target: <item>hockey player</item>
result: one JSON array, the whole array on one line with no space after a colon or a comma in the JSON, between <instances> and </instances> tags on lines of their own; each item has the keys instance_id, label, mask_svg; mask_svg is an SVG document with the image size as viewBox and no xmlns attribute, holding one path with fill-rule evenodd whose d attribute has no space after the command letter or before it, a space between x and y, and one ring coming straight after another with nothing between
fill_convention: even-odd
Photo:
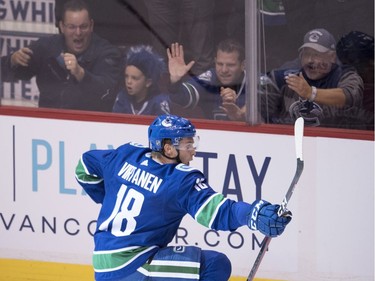
<instances>
[{"instance_id":1,"label":"hockey player","mask_svg":"<svg viewBox=\"0 0 375 281\"><path fill-rule=\"evenodd\" d=\"M115 149L86 151L82 156L76 168L76 179L94 201L102 205L97 221L97 228L94 235L95 247L93 255L93 264L96 280L109 280L113 281L128 280L169 280L173 281L210 280L228 280L231 273L231 264L226 255L215 251L201 249L194 246L173 247L169 245L177 231L181 221L187 213L199 223L211 229L233 231L239 227L246 225L253 230L257 230L268 236L275 237L281 234L292 217L278 217L277 212L279 206L271 204L264 200L258 200L251 204L233 201L214 191L209 185L202 172L188 165L195 154L199 139L193 124L187 119L173 115L159 115L148 128L149 148L132 142Z\"/></svg>"}]
</instances>

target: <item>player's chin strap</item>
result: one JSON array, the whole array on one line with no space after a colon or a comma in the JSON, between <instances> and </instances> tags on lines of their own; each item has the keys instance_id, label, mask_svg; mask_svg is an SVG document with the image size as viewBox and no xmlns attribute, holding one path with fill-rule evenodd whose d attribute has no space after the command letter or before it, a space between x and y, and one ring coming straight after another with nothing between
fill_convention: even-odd
<instances>
[{"instance_id":1,"label":"player's chin strap","mask_svg":"<svg viewBox=\"0 0 375 281\"><path fill-rule=\"evenodd\" d=\"M176 157L171 157L167 156L164 152L164 149L160 152L163 156L171 160L176 160L178 164L179 163L183 163L182 162L180 158L180 156L179 149L176 148L177 153L178 153Z\"/></svg>"}]
</instances>

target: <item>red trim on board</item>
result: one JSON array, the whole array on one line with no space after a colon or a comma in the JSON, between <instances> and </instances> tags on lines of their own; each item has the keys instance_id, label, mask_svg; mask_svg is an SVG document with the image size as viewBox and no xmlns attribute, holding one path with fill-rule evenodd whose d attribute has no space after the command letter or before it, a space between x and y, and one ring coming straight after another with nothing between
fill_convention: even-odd
<instances>
[{"instance_id":1,"label":"red trim on board","mask_svg":"<svg viewBox=\"0 0 375 281\"><path fill-rule=\"evenodd\" d=\"M15 116L37 118L55 119L84 121L134 124L149 125L154 118L153 116L146 116L123 114L83 111L52 109L36 108L12 106L0 106L0 115ZM283 125L263 124L252 126L246 124L242 122L222 121L218 121L192 118L191 120L197 128L219 130L255 133L293 135L293 126L289 125ZM374 141L374 131L344 129L316 127L305 127L304 136L352 139Z\"/></svg>"}]
</instances>

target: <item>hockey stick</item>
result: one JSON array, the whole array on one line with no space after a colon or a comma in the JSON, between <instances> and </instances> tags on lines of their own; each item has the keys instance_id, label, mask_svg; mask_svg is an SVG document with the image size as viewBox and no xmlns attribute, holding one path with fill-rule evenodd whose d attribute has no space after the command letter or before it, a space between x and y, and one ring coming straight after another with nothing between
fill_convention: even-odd
<instances>
[{"instance_id":1,"label":"hockey stick","mask_svg":"<svg viewBox=\"0 0 375 281\"><path fill-rule=\"evenodd\" d=\"M303 171L304 165L302 154L302 148L304 125L304 119L300 116L295 122L294 128L295 146L297 162L296 172L289 188L282 202L278 211L278 216L287 216L288 214L287 205L294 191L296 185ZM251 270L248 276L247 281L253 281L253 280L263 258L267 250L272 238L267 236L263 240L261 248Z\"/></svg>"}]
</instances>

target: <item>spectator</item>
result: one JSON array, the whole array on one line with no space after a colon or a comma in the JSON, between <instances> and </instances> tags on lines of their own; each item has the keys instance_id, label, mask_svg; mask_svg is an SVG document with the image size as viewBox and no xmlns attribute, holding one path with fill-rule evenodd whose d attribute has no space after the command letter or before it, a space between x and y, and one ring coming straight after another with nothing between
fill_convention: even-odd
<instances>
[{"instance_id":1,"label":"spectator","mask_svg":"<svg viewBox=\"0 0 375 281\"><path fill-rule=\"evenodd\" d=\"M124 79L125 77L124 86L118 94L113 108L113 112L121 113L125 113L137 115L156 115L170 113L169 98L168 94L162 94L160 90L159 85L162 73L166 71L166 66L164 60L157 54L153 51L151 46L140 45L130 48L130 49L125 60Z\"/></svg>"},{"instance_id":2,"label":"spectator","mask_svg":"<svg viewBox=\"0 0 375 281\"><path fill-rule=\"evenodd\" d=\"M108 1L98 0L84 0L90 8L91 16L95 21L95 33L101 37L107 40L112 44L122 49L126 49L127 46L131 46L139 44L150 44L149 26L145 23L145 18L147 18L147 13L144 1L130 0L112 0ZM59 22L61 19L61 12L64 5L68 0L54 0L55 4L55 10L54 8L56 28L59 28Z\"/></svg>"},{"instance_id":3,"label":"spectator","mask_svg":"<svg viewBox=\"0 0 375 281\"><path fill-rule=\"evenodd\" d=\"M364 129L364 119L362 107L363 89L363 81L354 69L343 68L337 64L336 51L336 42L332 35L325 29L315 29L306 33L303 44L299 49L300 68L274 70L267 76L261 78L266 85L266 91L261 96L261 113L267 123L275 123L292 124L300 115L304 118L307 125L317 126ZM244 118L245 107L241 108L232 104L230 108L230 114L234 119L238 116Z\"/></svg>"},{"instance_id":4,"label":"spectator","mask_svg":"<svg viewBox=\"0 0 375 281\"><path fill-rule=\"evenodd\" d=\"M366 124L368 124L366 129L374 130L374 37L359 31L351 31L345 35L338 41L337 48L337 56L344 66L354 67L363 80L364 84L363 103Z\"/></svg>"},{"instance_id":5,"label":"spectator","mask_svg":"<svg viewBox=\"0 0 375 281\"><path fill-rule=\"evenodd\" d=\"M39 107L101 111L111 111L115 97L115 93L121 74L120 58L121 54L119 50L100 37L93 33L94 23L88 7L83 0L73 0L65 3L62 13L62 20L58 23L62 33L39 39L28 46L20 49L9 55L1 58L1 69L4 81L28 80L35 76L37 85L39 89Z\"/></svg>"},{"instance_id":6,"label":"spectator","mask_svg":"<svg viewBox=\"0 0 375 281\"><path fill-rule=\"evenodd\" d=\"M172 101L185 107L191 108L200 107L204 112L204 118L219 120L226 120L229 118L221 106L223 102L232 102L241 107L245 105L245 56L243 46L236 41L231 39L225 39L218 44L215 60L215 67L211 68L198 76L189 77L187 74L189 70L195 62L193 61L186 64L184 58L184 50L182 45L175 43L167 50L169 62L169 69L171 86L170 87L172 93L171 96Z\"/></svg>"},{"instance_id":7,"label":"spectator","mask_svg":"<svg viewBox=\"0 0 375 281\"><path fill-rule=\"evenodd\" d=\"M314 29L305 34L303 44L299 49L299 55L301 63L301 69L290 69L273 71L270 75L275 82L280 90L281 104L276 104L276 108L281 110L276 113L276 118L273 118L272 122L293 123L296 118L300 116L304 117L306 122L312 125L320 125L328 127L355 128L363 128L363 120L358 114L362 107L363 89L363 82L359 75L353 70L349 69L345 70L337 64L336 51L336 42L332 35L325 29Z\"/></svg>"},{"instance_id":8,"label":"spectator","mask_svg":"<svg viewBox=\"0 0 375 281\"><path fill-rule=\"evenodd\" d=\"M149 22L153 30L152 44L157 51L161 54L165 54L165 49L175 42L181 42L184 46L188 61L193 59L196 63L190 70L193 75L198 75L207 69L212 66L212 60L214 53L214 31L213 18L215 2L211 0L183 0L179 1L171 0L147 0L145 3L148 13Z\"/></svg>"},{"instance_id":9,"label":"spectator","mask_svg":"<svg viewBox=\"0 0 375 281\"><path fill-rule=\"evenodd\" d=\"M264 200L255 200L252 204L231 200L214 191L201 171L189 166L189 162L193 160L199 141L195 127L189 120L173 115L162 115L157 117L149 127L148 132L149 147L133 143L125 144L116 149L87 151L81 156L76 169L76 179L93 201L101 205L94 236L95 248L93 255L93 265L95 272L95 280L204 280L227 281L231 273L231 262L225 254L211 250L204 250L196 246L168 246L174 237L183 218L188 214L202 225L210 229L229 231L233 231L242 226L247 226L252 230L258 230L266 236L273 237L280 236L291 219L291 213L287 210L278 216L279 205L273 205Z\"/></svg>"}]
</instances>

